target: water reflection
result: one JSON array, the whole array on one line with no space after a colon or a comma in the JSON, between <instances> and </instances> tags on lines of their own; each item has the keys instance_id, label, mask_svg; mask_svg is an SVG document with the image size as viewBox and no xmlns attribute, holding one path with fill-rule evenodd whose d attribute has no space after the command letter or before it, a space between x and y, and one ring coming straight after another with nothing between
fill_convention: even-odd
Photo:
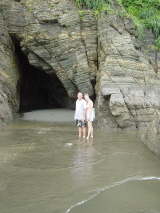
<instances>
[{"instance_id":1,"label":"water reflection","mask_svg":"<svg viewBox=\"0 0 160 213\"><path fill-rule=\"evenodd\" d=\"M79 139L77 143L79 144L75 150L74 149L73 160L73 166L71 172L74 183L75 184L81 185L87 181L88 181L88 179L92 177L92 170L93 164L95 161L97 157L97 153L93 145L93 140L91 141L87 141Z\"/></svg>"}]
</instances>

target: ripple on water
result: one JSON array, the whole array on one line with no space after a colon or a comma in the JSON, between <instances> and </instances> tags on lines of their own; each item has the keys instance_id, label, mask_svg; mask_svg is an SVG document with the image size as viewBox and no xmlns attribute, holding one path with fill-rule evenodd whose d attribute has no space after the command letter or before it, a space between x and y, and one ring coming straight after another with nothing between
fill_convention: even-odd
<instances>
[{"instance_id":1,"label":"ripple on water","mask_svg":"<svg viewBox=\"0 0 160 213\"><path fill-rule=\"evenodd\" d=\"M85 212L90 213L95 213L99 212L104 213L108 212L109 213L160 213L160 204L159 200L160 190L160 177L140 177L130 177L105 187L98 190L92 195L87 199L79 202L73 205L67 209L66 213L70 213L72 212L77 213L81 213Z\"/></svg>"}]
</instances>

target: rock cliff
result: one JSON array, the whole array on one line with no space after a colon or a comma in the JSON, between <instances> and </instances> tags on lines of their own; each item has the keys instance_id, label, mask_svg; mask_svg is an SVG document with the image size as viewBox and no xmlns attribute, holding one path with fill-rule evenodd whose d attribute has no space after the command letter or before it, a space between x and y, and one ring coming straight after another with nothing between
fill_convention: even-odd
<instances>
[{"instance_id":1,"label":"rock cliff","mask_svg":"<svg viewBox=\"0 0 160 213\"><path fill-rule=\"evenodd\" d=\"M97 57L97 39L96 20L94 15L89 11L83 14L83 19L78 10L73 2L69 0L63 0L59 1L55 0L47 1L40 0L34 1L29 0L18 3L13 1L7 9L6 13L6 17L9 28L9 33L19 39L21 48L27 56L30 64L50 74L55 72L70 96L74 96L78 89L91 95L93 94L92 80L95 80Z\"/></svg>"},{"instance_id":2,"label":"rock cliff","mask_svg":"<svg viewBox=\"0 0 160 213\"><path fill-rule=\"evenodd\" d=\"M103 12L98 18L90 10L79 10L76 6L73 0L32 0L10 1L4 0L1 4L0 29L1 29L0 47L0 56L1 60L0 67L0 99L1 103L0 110L1 121L10 119L12 116L12 112L18 111L19 100L17 87L18 75L19 71L18 60L15 56L13 41L18 41L20 49L27 58L29 64L37 69L47 73L52 79L53 73L59 79L70 98L74 98L77 91L88 92L92 97L96 97L96 110L97 126L107 128L122 128L147 129L153 122L155 118L159 120L160 98L160 77L159 73L155 73L151 62L151 58L145 53L142 43L137 40L135 27L129 18L120 15L119 11L124 10L112 0L113 13Z\"/></svg>"},{"instance_id":3,"label":"rock cliff","mask_svg":"<svg viewBox=\"0 0 160 213\"><path fill-rule=\"evenodd\" d=\"M18 92L17 88L18 80L18 63L14 53L14 47L10 37L8 33L7 25L4 20L1 14L0 15L0 125L5 123L11 120L14 114L17 112L19 104Z\"/></svg>"},{"instance_id":4,"label":"rock cliff","mask_svg":"<svg viewBox=\"0 0 160 213\"><path fill-rule=\"evenodd\" d=\"M126 128L139 128L147 126L155 118L155 110L158 110L160 105L159 90L159 74L155 73L153 68L144 54L136 48L135 37L130 34L130 29L128 29L128 20L114 15L104 15L98 20L99 43L98 47L99 59L99 69L97 83L97 102L98 120L99 126L104 126Z\"/></svg>"}]
</instances>

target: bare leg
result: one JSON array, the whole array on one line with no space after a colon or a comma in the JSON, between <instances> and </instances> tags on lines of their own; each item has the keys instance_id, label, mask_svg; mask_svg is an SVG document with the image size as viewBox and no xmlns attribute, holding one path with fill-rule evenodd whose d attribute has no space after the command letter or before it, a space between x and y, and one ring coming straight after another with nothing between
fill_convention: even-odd
<instances>
[{"instance_id":1,"label":"bare leg","mask_svg":"<svg viewBox=\"0 0 160 213\"><path fill-rule=\"evenodd\" d=\"M91 131L92 128L92 122L88 121L88 133L87 138L88 140L91 134L92 129Z\"/></svg>"},{"instance_id":2,"label":"bare leg","mask_svg":"<svg viewBox=\"0 0 160 213\"><path fill-rule=\"evenodd\" d=\"M87 137L86 136L86 127L84 127L82 128L83 134L83 138Z\"/></svg>"},{"instance_id":3,"label":"bare leg","mask_svg":"<svg viewBox=\"0 0 160 213\"><path fill-rule=\"evenodd\" d=\"M79 138L83 137L82 136L82 128L80 127L78 128Z\"/></svg>"},{"instance_id":4,"label":"bare leg","mask_svg":"<svg viewBox=\"0 0 160 213\"><path fill-rule=\"evenodd\" d=\"M93 126L91 121L91 138L93 138Z\"/></svg>"}]
</instances>

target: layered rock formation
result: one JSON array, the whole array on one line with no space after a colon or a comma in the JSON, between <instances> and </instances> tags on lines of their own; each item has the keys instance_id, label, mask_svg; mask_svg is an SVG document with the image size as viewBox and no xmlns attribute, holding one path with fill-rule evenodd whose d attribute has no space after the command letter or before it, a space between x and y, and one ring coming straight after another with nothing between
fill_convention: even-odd
<instances>
[{"instance_id":1,"label":"layered rock formation","mask_svg":"<svg viewBox=\"0 0 160 213\"><path fill-rule=\"evenodd\" d=\"M159 120L160 98L160 78L159 73L155 73L153 68L147 55L145 55L143 46L135 37L135 29L132 22L127 17L117 14L124 9L116 5L116 1L112 1L113 12L103 12L98 18L90 10L79 10L76 6L74 1L70 0L32 0L10 1L4 0L1 8L3 9L3 19L6 23L1 23L1 32L5 33L1 40L1 47L7 44L7 49L1 52L1 57L7 65L2 64L1 84L9 87L8 91L2 86L1 92L6 95L2 99L3 104L7 105L9 113L7 117L11 117L11 110L15 111L18 105L16 95L17 73L18 67L12 65L16 64L10 37L14 40L18 41L21 49L28 59L29 64L46 73L51 77L55 74L64 87L69 97L73 98L78 91L87 92L91 95L96 94L96 110L97 124L99 127L112 128L121 128L148 129L155 117ZM16 76L12 84L8 82L6 75L12 79L12 73ZM3 110L0 110L2 115L5 116ZM8 28L4 29L7 24Z\"/></svg>"},{"instance_id":2,"label":"layered rock formation","mask_svg":"<svg viewBox=\"0 0 160 213\"><path fill-rule=\"evenodd\" d=\"M155 112L155 116L153 120L149 123L147 128L146 128L141 131L140 138L143 143L147 145L150 150L155 153L160 157L160 114L158 110L156 111Z\"/></svg>"},{"instance_id":3,"label":"layered rock formation","mask_svg":"<svg viewBox=\"0 0 160 213\"><path fill-rule=\"evenodd\" d=\"M135 45L134 38L130 33L130 27L128 30L128 20L114 15L103 15L98 22L99 42L99 76L97 82L97 100L98 120L99 126L104 126L126 128L137 128L146 127L155 117L155 110L159 110L160 102L159 74L155 73L153 68L143 53L138 50Z\"/></svg>"},{"instance_id":4,"label":"layered rock formation","mask_svg":"<svg viewBox=\"0 0 160 213\"><path fill-rule=\"evenodd\" d=\"M21 4L13 1L7 9L6 16L7 22L9 26L9 32L20 40L20 44L22 49L27 56L30 64L50 74L55 73L63 84L68 93L71 97L75 95L78 89L91 95L93 94L92 80L94 80L96 75L97 51L96 20L92 13L88 11L88 12L81 14L72 1L67 0L56 1L58 0L45 1L39 0L35 1L28 0L24 1L21 1Z\"/></svg>"},{"instance_id":5,"label":"layered rock formation","mask_svg":"<svg viewBox=\"0 0 160 213\"><path fill-rule=\"evenodd\" d=\"M12 119L14 114L16 113L18 109L19 101L17 90L18 72L18 67L15 55L14 54L14 47L8 33L7 25L4 20L1 14L0 15L0 125L2 125Z\"/></svg>"}]
</instances>

